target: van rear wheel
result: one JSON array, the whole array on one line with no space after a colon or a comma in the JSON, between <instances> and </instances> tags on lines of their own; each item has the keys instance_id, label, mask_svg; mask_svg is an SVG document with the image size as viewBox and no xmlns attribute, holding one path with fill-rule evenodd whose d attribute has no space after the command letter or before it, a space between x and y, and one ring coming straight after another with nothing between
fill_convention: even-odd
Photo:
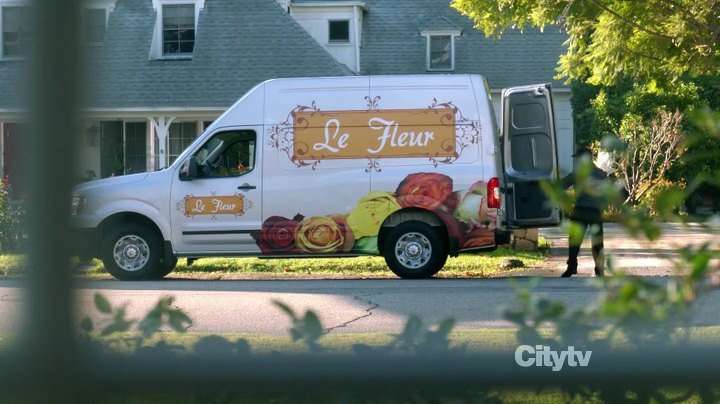
<instances>
[{"instance_id":1,"label":"van rear wheel","mask_svg":"<svg viewBox=\"0 0 720 404\"><path fill-rule=\"evenodd\" d=\"M425 223L417 221L409 221L392 228L385 239L384 252L385 261L390 269L398 276L405 279L421 279L431 277L441 269L447 260L447 245L436 229Z\"/></svg>"},{"instance_id":2,"label":"van rear wheel","mask_svg":"<svg viewBox=\"0 0 720 404\"><path fill-rule=\"evenodd\" d=\"M178 261L178 257L173 257L168 261L162 261L157 269L157 271L149 275L146 279L154 280L158 280L163 278L169 274L174 270L177 265Z\"/></svg>"},{"instance_id":3,"label":"van rear wheel","mask_svg":"<svg viewBox=\"0 0 720 404\"><path fill-rule=\"evenodd\" d=\"M134 223L126 223L115 228L106 233L101 244L101 258L105 267L112 276L121 280L138 280L150 278L161 270L162 244L156 232L140 224Z\"/></svg>"}]
</instances>

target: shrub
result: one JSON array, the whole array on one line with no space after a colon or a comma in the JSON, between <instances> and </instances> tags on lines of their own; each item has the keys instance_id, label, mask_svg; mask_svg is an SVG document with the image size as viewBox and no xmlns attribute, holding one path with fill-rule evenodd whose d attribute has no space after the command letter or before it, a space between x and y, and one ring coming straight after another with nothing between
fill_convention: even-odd
<instances>
[{"instance_id":1,"label":"shrub","mask_svg":"<svg viewBox=\"0 0 720 404\"><path fill-rule=\"evenodd\" d=\"M640 206L646 209L651 217L657 217L661 213L657 211L658 197L666 191L672 188L684 189L686 187L681 183L674 183L669 180L661 178L652 182L652 184L647 182L641 184L639 188L647 190L639 202Z\"/></svg>"},{"instance_id":2,"label":"shrub","mask_svg":"<svg viewBox=\"0 0 720 404\"><path fill-rule=\"evenodd\" d=\"M21 236L21 226L24 213L24 209L20 200L13 200L11 197L10 187L7 181L3 181L0 191L0 251L5 252L11 252L16 250Z\"/></svg>"}]
</instances>

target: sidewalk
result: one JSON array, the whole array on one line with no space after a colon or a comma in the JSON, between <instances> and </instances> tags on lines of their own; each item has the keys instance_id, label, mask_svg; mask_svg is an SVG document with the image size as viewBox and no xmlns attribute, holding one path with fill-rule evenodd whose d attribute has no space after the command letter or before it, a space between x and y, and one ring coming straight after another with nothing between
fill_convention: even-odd
<instances>
[{"instance_id":1,"label":"sidewalk","mask_svg":"<svg viewBox=\"0 0 720 404\"><path fill-rule=\"evenodd\" d=\"M720 223L714 222L708 230L697 224L682 225L675 223L661 223L662 234L660 239L653 242L648 241L644 236L631 237L620 224L606 223L604 227L604 241L606 256L612 257L616 269L621 269L630 275L647 276L667 276L677 274L674 263L680 256L677 250L688 245L701 245L707 242L711 243L711 247L716 250L720 247ZM567 232L563 226L540 229L539 234L552 243L551 258L546 261L542 268L529 268L525 271L518 271L519 276L534 275L552 277L559 276L565 270L568 251ZM594 275L594 264L590 249L590 238L588 233L585 238L581 249L577 276L585 277ZM714 262L715 268L719 263Z\"/></svg>"}]
</instances>

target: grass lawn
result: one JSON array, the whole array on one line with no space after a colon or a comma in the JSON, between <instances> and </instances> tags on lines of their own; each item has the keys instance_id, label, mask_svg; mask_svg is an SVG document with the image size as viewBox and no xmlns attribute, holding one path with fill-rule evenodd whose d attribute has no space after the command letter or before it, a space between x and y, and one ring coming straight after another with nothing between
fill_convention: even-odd
<instances>
[{"instance_id":1,"label":"grass lawn","mask_svg":"<svg viewBox=\"0 0 720 404\"><path fill-rule=\"evenodd\" d=\"M392 278L396 277L387 267L382 257L363 257L349 258L262 259L258 258L202 258L188 265L185 259L180 259L176 268L168 277L173 278L216 279L248 279L313 278ZM449 258L444 268L437 276L447 278L477 277L481 278L497 276L513 269L500 269L501 262L508 258L521 260L525 267L540 267L546 257L543 251L518 251L502 248L495 251L475 254L466 254L453 258ZM0 255L0 277L12 277L22 275L25 261L23 255ZM92 264L83 268L85 277L92 279L106 278L110 277L100 260L93 260Z\"/></svg>"}]
</instances>

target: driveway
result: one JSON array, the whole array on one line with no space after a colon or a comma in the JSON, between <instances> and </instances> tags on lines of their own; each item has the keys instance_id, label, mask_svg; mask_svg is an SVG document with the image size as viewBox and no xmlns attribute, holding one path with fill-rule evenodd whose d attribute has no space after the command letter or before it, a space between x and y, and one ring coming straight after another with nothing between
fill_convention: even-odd
<instances>
[{"instance_id":1,"label":"driveway","mask_svg":"<svg viewBox=\"0 0 720 404\"><path fill-rule=\"evenodd\" d=\"M662 234L660 239L652 242L641 236L631 237L620 224L608 223L604 224L604 242L606 253L613 261L616 269L620 269L631 275L646 276L665 276L677 274L676 266L680 257L679 249L689 245L698 246L708 242L715 251L720 247L720 222L705 224L691 223L686 225L675 223L661 223ZM552 242L551 258L540 268L530 268L524 271L518 271L517 275L559 276L565 269L568 250L567 234L565 228L561 227L539 229L539 234ZM581 250L579 259L578 276L593 276L594 265L590 249L590 236L586 235ZM713 263L717 273L718 261Z\"/></svg>"}]
</instances>

